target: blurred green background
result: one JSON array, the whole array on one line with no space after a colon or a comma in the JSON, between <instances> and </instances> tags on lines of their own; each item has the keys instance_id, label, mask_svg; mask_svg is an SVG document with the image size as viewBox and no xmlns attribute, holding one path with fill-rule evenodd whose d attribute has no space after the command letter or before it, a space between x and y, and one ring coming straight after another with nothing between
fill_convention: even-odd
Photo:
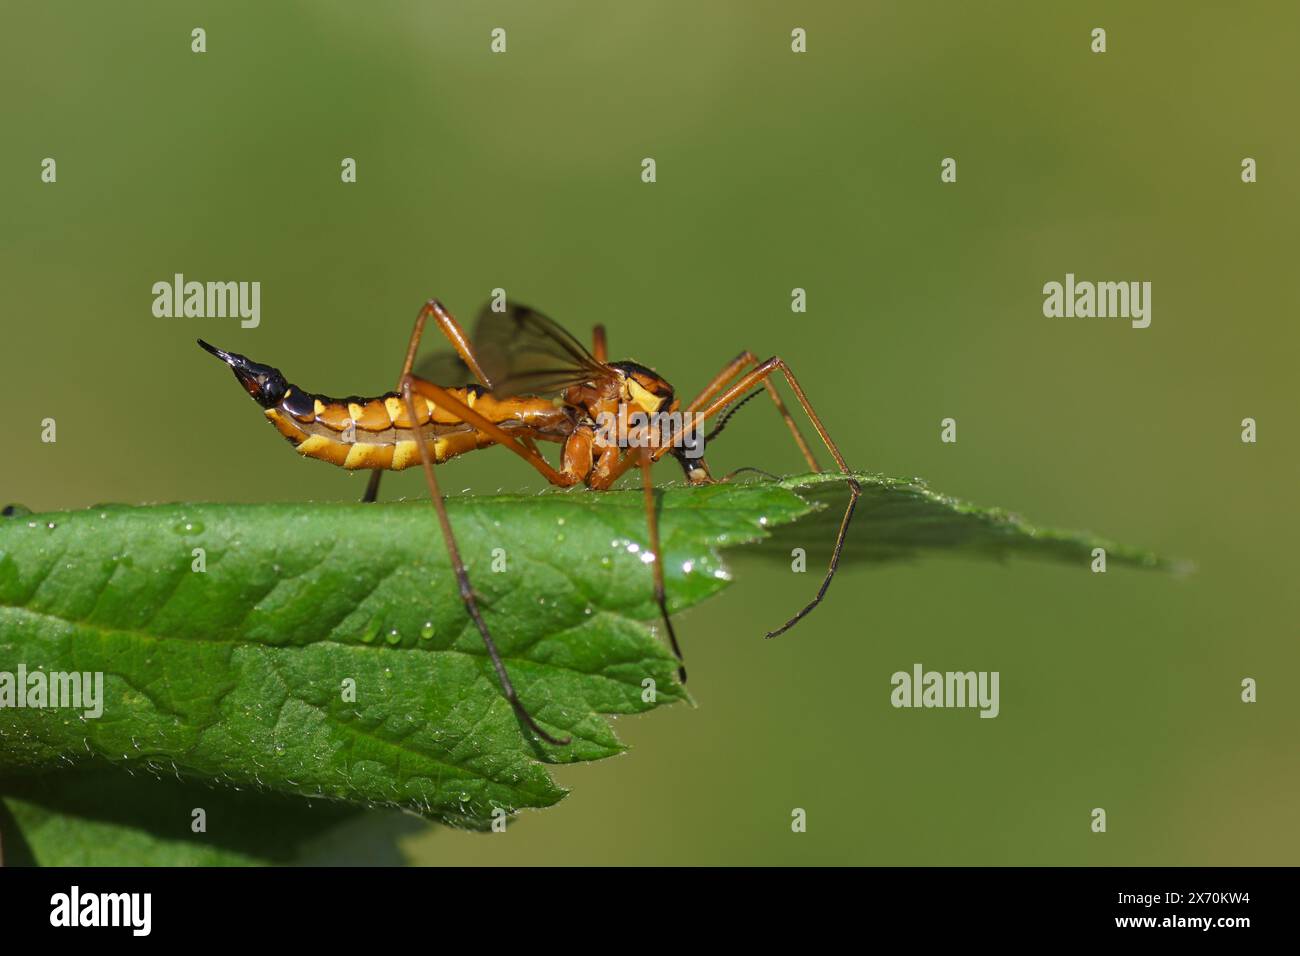
<instances>
[{"instance_id":1,"label":"blurred green background","mask_svg":"<svg viewBox=\"0 0 1300 956\"><path fill-rule=\"evenodd\" d=\"M1298 860L1297 653L1294 360L1297 349L1295 47L1300 11L1293 3L995 4L410 2L44 4L7 8L0 36L3 124L0 170L4 498L42 510L112 501L352 499L366 479L296 457L194 342L197 335L283 368L292 381L334 394L390 388L415 311L434 294L467 322L498 285L581 334L605 321L615 357L642 360L691 393L742 347L789 360L852 466L926 478L936 490L1197 561L1195 576L947 559L842 574L823 608L781 641L761 637L807 597L815 577L737 555L733 587L679 621L698 704L618 722L629 756L555 772L573 794L497 836L424 829L403 844L418 863L1284 864ZM929 668L1001 671L1001 716L891 709L889 675L919 661ZM1041 287L1069 271L1083 279L1152 281L1153 324L1043 318ZM192 279L261 281L262 326L244 331L234 319L155 319L150 286L178 272ZM745 464L796 472L801 460L768 410L738 416L709 458L718 472ZM538 487L511 455L483 453L441 471L447 490ZM387 477L386 497L423 493L415 472ZM958 419L959 443L940 444L939 421ZM1240 442L1242 417L1258 419L1259 444ZM1244 676L1259 680L1258 704L1238 700ZM508 30L508 53L489 53L491 28ZM958 183L940 184L939 162L957 158ZM808 810L808 833L790 833L791 808ZM1259 161L1258 184L1239 181L1244 156ZM1091 808L1107 809L1109 832L1090 833ZM42 158L57 159L58 184L39 182ZM1094 26L1108 29L1108 53L1089 52ZM807 29L808 54L790 52L791 28ZM808 313L790 313L793 287L808 289ZM342 158L358 160L358 183L340 183ZM58 443L40 443L42 418L58 420ZM641 158L657 159L658 183L640 182ZM193 27L206 28L208 53L189 51Z\"/></svg>"}]
</instances>

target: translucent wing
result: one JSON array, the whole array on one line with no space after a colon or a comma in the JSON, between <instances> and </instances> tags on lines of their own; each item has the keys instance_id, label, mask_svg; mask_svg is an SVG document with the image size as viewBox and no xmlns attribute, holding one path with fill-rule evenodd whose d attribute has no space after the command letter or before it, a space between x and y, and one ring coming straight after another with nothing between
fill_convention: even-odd
<instances>
[{"instance_id":1,"label":"translucent wing","mask_svg":"<svg viewBox=\"0 0 1300 956\"><path fill-rule=\"evenodd\" d=\"M492 383L494 393L503 396L522 394L550 394L574 385L606 379L611 373L603 364L596 360L578 340L551 319L526 306L510 306L503 312L494 312L488 305L480 313L473 338L475 354L483 370Z\"/></svg>"},{"instance_id":2,"label":"translucent wing","mask_svg":"<svg viewBox=\"0 0 1300 956\"><path fill-rule=\"evenodd\" d=\"M431 353L418 360L413 367L413 374L429 382L447 387L467 385L475 382L475 377L456 352L449 348Z\"/></svg>"}]
</instances>

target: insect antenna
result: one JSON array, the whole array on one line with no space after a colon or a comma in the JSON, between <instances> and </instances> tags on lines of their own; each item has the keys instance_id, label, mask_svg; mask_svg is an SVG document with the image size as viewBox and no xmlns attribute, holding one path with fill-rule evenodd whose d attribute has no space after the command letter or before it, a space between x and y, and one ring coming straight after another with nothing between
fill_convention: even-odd
<instances>
[{"instance_id":1,"label":"insect antenna","mask_svg":"<svg viewBox=\"0 0 1300 956\"><path fill-rule=\"evenodd\" d=\"M704 442L706 446L710 442L719 434L723 431L728 422L735 413L753 398L763 392L756 390L746 396L739 402L730 408L722 417L715 428L705 435Z\"/></svg>"}]
</instances>

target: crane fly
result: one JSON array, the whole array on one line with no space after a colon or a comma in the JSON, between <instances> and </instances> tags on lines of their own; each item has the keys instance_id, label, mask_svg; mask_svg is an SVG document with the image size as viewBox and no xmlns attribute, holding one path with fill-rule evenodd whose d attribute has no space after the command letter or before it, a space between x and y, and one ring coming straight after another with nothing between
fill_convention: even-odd
<instances>
[{"instance_id":1,"label":"crane fly","mask_svg":"<svg viewBox=\"0 0 1300 956\"><path fill-rule=\"evenodd\" d=\"M633 466L641 470L655 600L679 665L683 657L667 607L651 467L668 453L675 456L691 485L714 483L697 436L684 422L703 422L725 412L713 435L742 404L765 389L811 469L822 470L771 379L780 372L849 484L850 494L826 573L812 601L766 637L781 635L816 607L830 586L861 489L785 361L775 356L761 363L749 350L738 354L684 407L669 383L650 368L631 361L609 362L604 326L596 325L590 351L568 332L535 310L513 304L500 311L484 307L472 340L437 300L431 300L418 312L395 391L372 397L329 398L290 384L278 369L199 341L200 346L227 364L276 429L303 455L349 469L372 470L363 502L376 501L382 472L421 466L465 609L481 635L503 693L520 720L543 740L559 746L571 742L544 731L520 700L477 603L435 475L435 465L480 448L501 445L527 462L554 486L608 490ZM421 338L431 318L453 348L415 364ZM561 444L559 468L552 466L537 449L539 441ZM475 379L461 386L443 383Z\"/></svg>"}]
</instances>

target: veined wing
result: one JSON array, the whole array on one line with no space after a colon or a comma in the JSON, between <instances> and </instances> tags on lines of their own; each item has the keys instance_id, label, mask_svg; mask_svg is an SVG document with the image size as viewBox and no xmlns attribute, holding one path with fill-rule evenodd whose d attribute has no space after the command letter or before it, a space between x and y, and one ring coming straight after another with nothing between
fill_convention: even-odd
<instances>
[{"instance_id":1,"label":"veined wing","mask_svg":"<svg viewBox=\"0 0 1300 956\"><path fill-rule=\"evenodd\" d=\"M570 386L603 379L611 374L574 336L543 314L526 306L512 305L502 312L496 312L486 305L480 312L474 335L474 348L481 365L493 384L494 393L504 395L528 393L545 394L559 391Z\"/></svg>"},{"instance_id":2,"label":"veined wing","mask_svg":"<svg viewBox=\"0 0 1300 956\"><path fill-rule=\"evenodd\" d=\"M611 374L607 367L595 359L577 339L552 320L528 306L514 305L499 313L486 306L480 312L472 339L474 353L495 394L505 397L521 394L552 394L573 385L600 380ZM473 376L455 352L434 353L417 364L415 374L433 382L472 381Z\"/></svg>"},{"instance_id":3,"label":"veined wing","mask_svg":"<svg viewBox=\"0 0 1300 956\"><path fill-rule=\"evenodd\" d=\"M445 387L455 387L475 383L475 377L466 364L454 350L446 349L430 353L417 360L412 369L414 375L427 381Z\"/></svg>"}]
</instances>

